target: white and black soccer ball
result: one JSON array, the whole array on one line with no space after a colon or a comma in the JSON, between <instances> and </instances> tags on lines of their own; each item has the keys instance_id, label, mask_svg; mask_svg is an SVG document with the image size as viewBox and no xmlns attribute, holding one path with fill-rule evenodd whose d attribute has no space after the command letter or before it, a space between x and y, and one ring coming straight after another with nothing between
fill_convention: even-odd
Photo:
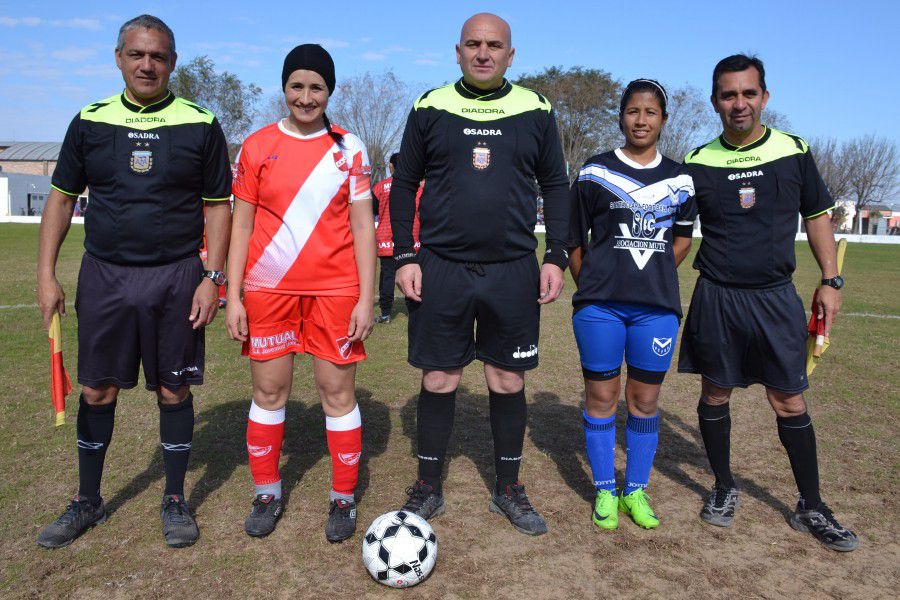
<instances>
[{"instance_id":1,"label":"white and black soccer ball","mask_svg":"<svg viewBox=\"0 0 900 600\"><path fill-rule=\"evenodd\" d=\"M427 578L435 565L437 554L437 540L431 526L422 518L412 513L402 510L387 513L377 518L368 529L363 539L362 548L363 562L371 576L380 583L397 588L403 588L415 585Z\"/></svg>"}]
</instances>

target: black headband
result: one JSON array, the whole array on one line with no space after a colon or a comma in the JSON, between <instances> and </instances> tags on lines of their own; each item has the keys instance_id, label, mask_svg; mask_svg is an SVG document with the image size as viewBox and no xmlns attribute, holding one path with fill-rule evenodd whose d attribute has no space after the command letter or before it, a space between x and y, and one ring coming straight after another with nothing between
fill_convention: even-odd
<instances>
[{"instance_id":1,"label":"black headband","mask_svg":"<svg viewBox=\"0 0 900 600\"><path fill-rule=\"evenodd\" d=\"M285 58L282 73L282 90L285 86L289 77L295 70L307 70L315 72L322 76L329 91L329 95L333 94L336 81L334 63L328 52L318 44L302 44L291 50Z\"/></svg>"}]
</instances>

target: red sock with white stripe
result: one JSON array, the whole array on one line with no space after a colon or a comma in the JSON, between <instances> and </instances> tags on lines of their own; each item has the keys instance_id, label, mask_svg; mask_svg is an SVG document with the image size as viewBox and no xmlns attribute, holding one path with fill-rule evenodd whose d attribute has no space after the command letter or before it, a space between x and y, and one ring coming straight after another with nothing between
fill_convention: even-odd
<instances>
[{"instance_id":1,"label":"red sock with white stripe","mask_svg":"<svg viewBox=\"0 0 900 600\"><path fill-rule=\"evenodd\" d=\"M285 407L275 411L263 409L253 401L250 408L246 438L250 469L256 488L256 495L267 494L280 498L282 493L281 484L281 479L278 466L284 433Z\"/></svg>"},{"instance_id":2,"label":"red sock with white stripe","mask_svg":"<svg viewBox=\"0 0 900 600\"><path fill-rule=\"evenodd\" d=\"M358 479L358 473L362 442L361 433L361 415L357 404L348 414L340 417L332 417L326 416L326 434L332 461L332 490L330 495L332 500L343 499L349 501L354 501L354 492Z\"/></svg>"}]
</instances>

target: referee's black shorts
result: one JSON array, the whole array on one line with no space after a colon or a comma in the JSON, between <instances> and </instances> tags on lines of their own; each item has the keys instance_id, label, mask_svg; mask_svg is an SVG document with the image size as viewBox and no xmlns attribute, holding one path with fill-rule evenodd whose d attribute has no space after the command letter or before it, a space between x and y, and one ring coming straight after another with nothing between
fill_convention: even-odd
<instances>
[{"instance_id":1,"label":"referee's black shorts","mask_svg":"<svg viewBox=\"0 0 900 600\"><path fill-rule=\"evenodd\" d=\"M418 255L418 262L422 270L422 302L407 301L409 312L409 364L427 370L450 370L464 367L476 358L486 363L506 370L521 371L533 369L538 365L539 307L540 275L536 257L533 253L511 261L495 263L468 263L446 260L423 246Z\"/></svg>"},{"instance_id":2,"label":"referee's black shorts","mask_svg":"<svg viewBox=\"0 0 900 600\"><path fill-rule=\"evenodd\" d=\"M78 382L85 386L96 387L112 384L124 389L134 388L138 383L139 363L143 363L147 390L156 390L160 385L173 391L184 385L202 384L204 367L204 327L194 330L189 319L193 297L202 275L202 265L199 256L192 256L169 264L157 266L131 266L109 263L85 253L82 261L75 304L78 320Z\"/></svg>"},{"instance_id":3,"label":"referee's black shorts","mask_svg":"<svg viewBox=\"0 0 900 600\"><path fill-rule=\"evenodd\" d=\"M678 366L678 372L700 374L713 384L724 388L745 387L758 383L785 393L797 394L808 388L806 372L806 317L803 304L791 282L773 288L751 289L723 286L701 276L697 282L684 326Z\"/></svg>"}]
</instances>

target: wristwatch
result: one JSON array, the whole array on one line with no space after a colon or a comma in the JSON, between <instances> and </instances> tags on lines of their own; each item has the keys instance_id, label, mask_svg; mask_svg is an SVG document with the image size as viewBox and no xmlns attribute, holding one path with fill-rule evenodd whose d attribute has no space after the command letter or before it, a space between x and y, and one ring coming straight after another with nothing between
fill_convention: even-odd
<instances>
[{"instance_id":1,"label":"wristwatch","mask_svg":"<svg viewBox=\"0 0 900 600\"><path fill-rule=\"evenodd\" d=\"M844 283L843 278L839 275L832 278L824 278L820 281L822 285L827 285L835 289L839 290L843 287Z\"/></svg>"},{"instance_id":2,"label":"wristwatch","mask_svg":"<svg viewBox=\"0 0 900 600\"><path fill-rule=\"evenodd\" d=\"M204 270L201 276L208 278L215 284L219 286L224 285L227 283L226 273L223 271Z\"/></svg>"}]
</instances>

